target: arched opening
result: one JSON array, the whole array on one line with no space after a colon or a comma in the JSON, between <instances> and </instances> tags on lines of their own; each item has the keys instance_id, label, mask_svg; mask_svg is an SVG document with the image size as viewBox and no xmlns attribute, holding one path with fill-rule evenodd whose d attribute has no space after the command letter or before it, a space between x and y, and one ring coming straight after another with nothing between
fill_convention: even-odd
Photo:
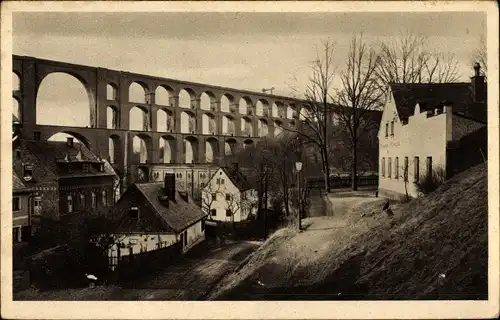
<instances>
[{"instance_id":1,"label":"arched opening","mask_svg":"<svg viewBox=\"0 0 500 320\"><path fill-rule=\"evenodd\" d=\"M148 131L149 129L149 119L148 115L147 110L136 106L136 107L131 108L129 112L129 130L144 131Z\"/></svg>"},{"instance_id":2,"label":"arched opening","mask_svg":"<svg viewBox=\"0 0 500 320\"><path fill-rule=\"evenodd\" d=\"M235 139L227 139L224 144L225 148L224 152L225 156L231 156L235 154L237 142Z\"/></svg>"},{"instance_id":3,"label":"arched opening","mask_svg":"<svg viewBox=\"0 0 500 320\"><path fill-rule=\"evenodd\" d=\"M179 106L183 108L194 109L195 107L195 98L196 100L195 94L192 90L188 89L182 89L179 93Z\"/></svg>"},{"instance_id":4,"label":"arched opening","mask_svg":"<svg viewBox=\"0 0 500 320\"><path fill-rule=\"evenodd\" d=\"M311 116L310 112L306 106L302 107L299 113L299 120L303 120L310 119L308 120L312 119L309 117Z\"/></svg>"},{"instance_id":5,"label":"arched opening","mask_svg":"<svg viewBox=\"0 0 500 320\"><path fill-rule=\"evenodd\" d=\"M279 107L277 103L273 103L271 113L272 117L279 117Z\"/></svg>"},{"instance_id":6,"label":"arched opening","mask_svg":"<svg viewBox=\"0 0 500 320\"><path fill-rule=\"evenodd\" d=\"M12 102L12 113L14 117L15 117L17 121L20 121L21 119L21 115L20 104L17 98L13 97Z\"/></svg>"},{"instance_id":7,"label":"arched opening","mask_svg":"<svg viewBox=\"0 0 500 320\"><path fill-rule=\"evenodd\" d=\"M216 109L216 100L214 95L210 92L203 92L200 97L200 108L204 110L218 111Z\"/></svg>"},{"instance_id":8,"label":"arched opening","mask_svg":"<svg viewBox=\"0 0 500 320\"><path fill-rule=\"evenodd\" d=\"M246 117L242 117L241 120L241 124L242 132L241 130L243 136L253 136L253 128L251 119Z\"/></svg>"},{"instance_id":9,"label":"arched opening","mask_svg":"<svg viewBox=\"0 0 500 320\"><path fill-rule=\"evenodd\" d=\"M157 112L157 126L156 131L159 132L167 132L167 113L165 110L161 109L160 108Z\"/></svg>"},{"instance_id":10,"label":"arched opening","mask_svg":"<svg viewBox=\"0 0 500 320\"><path fill-rule=\"evenodd\" d=\"M158 86L155 91L155 104L158 105L169 106L170 104L170 99L172 91L172 89L165 86Z\"/></svg>"},{"instance_id":11,"label":"arched opening","mask_svg":"<svg viewBox=\"0 0 500 320\"><path fill-rule=\"evenodd\" d=\"M137 167L136 178L137 176L137 182L148 182L149 180L149 169L146 167L145 167L139 166L141 167Z\"/></svg>"},{"instance_id":12,"label":"arched opening","mask_svg":"<svg viewBox=\"0 0 500 320\"><path fill-rule=\"evenodd\" d=\"M189 136L184 139L184 152L185 158L184 156L185 162L186 164L193 163L197 162L198 156L197 152L198 150L198 141L195 137Z\"/></svg>"},{"instance_id":13,"label":"arched opening","mask_svg":"<svg viewBox=\"0 0 500 320\"><path fill-rule=\"evenodd\" d=\"M117 99L117 87L113 84L107 84L106 87L106 94L107 100L113 100L113 101Z\"/></svg>"},{"instance_id":14,"label":"arched opening","mask_svg":"<svg viewBox=\"0 0 500 320\"><path fill-rule=\"evenodd\" d=\"M192 134L196 133L196 119L194 114L190 112L184 111L181 114L181 133L192 133Z\"/></svg>"},{"instance_id":15,"label":"arched opening","mask_svg":"<svg viewBox=\"0 0 500 320\"><path fill-rule=\"evenodd\" d=\"M269 109L269 105L267 101L263 99L259 99L257 102L256 107L256 114L259 116L263 116L267 117L270 116Z\"/></svg>"},{"instance_id":16,"label":"arched opening","mask_svg":"<svg viewBox=\"0 0 500 320\"><path fill-rule=\"evenodd\" d=\"M132 144L133 159L133 163L147 163L148 157L148 143L149 137L140 135L136 135L133 139Z\"/></svg>"},{"instance_id":17,"label":"arched opening","mask_svg":"<svg viewBox=\"0 0 500 320\"><path fill-rule=\"evenodd\" d=\"M229 94L225 94L221 97L220 106L221 111L226 112L235 112L235 111L232 105L233 105L234 98L230 95Z\"/></svg>"},{"instance_id":18,"label":"arched opening","mask_svg":"<svg viewBox=\"0 0 500 320\"><path fill-rule=\"evenodd\" d=\"M240 114L249 115L251 114L252 106L252 102L248 97L244 97L240 99L239 104L239 112Z\"/></svg>"},{"instance_id":19,"label":"arched opening","mask_svg":"<svg viewBox=\"0 0 500 320\"><path fill-rule=\"evenodd\" d=\"M280 121L275 121L274 124L274 135L275 137L280 136L283 131L282 124Z\"/></svg>"},{"instance_id":20,"label":"arched opening","mask_svg":"<svg viewBox=\"0 0 500 320\"><path fill-rule=\"evenodd\" d=\"M294 114L294 110L292 106L288 105L286 108L286 118L289 119L293 119Z\"/></svg>"},{"instance_id":21,"label":"arched opening","mask_svg":"<svg viewBox=\"0 0 500 320\"><path fill-rule=\"evenodd\" d=\"M47 139L49 141L66 142L68 137L69 138L73 138L73 143L80 143L87 147L88 148L90 148L90 141L84 136L75 132L67 131L62 131L57 133L56 133Z\"/></svg>"},{"instance_id":22,"label":"arched opening","mask_svg":"<svg viewBox=\"0 0 500 320\"><path fill-rule=\"evenodd\" d=\"M263 119L259 119L258 125L259 137L263 137L267 136L268 132L268 125L267 121Z\"/></svg>"},{"instance_id":23,"label":"arched opening","mask_svg":"<svg viewBox=\"0 0 500 320\"><path fill-rule=\"evenodd\" d=\"M230 135L235 135L235 125L234 120L231 116L227 115L225 115L222 120L222 131L223 135L227 135L232 136Z\"/></svg>"},{"instance_id":24,"label":"arched opening","mask_svg":"<svg viewBox=\"0 0 500 320\"><path fill-rule=\"evenodd\" d=\"M174 155L174 151L175 139L171 136L162 136L164 137L160 137L159 145L160 149L159 148L160 162L163 163L173 163L175 159Z\"/></svg>"},{"instance_id":25,"label":"arched opening","mask_svg":"<svg viewBox=\"0 0 500 320\"><path fill-rule=\"evenodd\" d=\"M214 138L210 138L206 140L205 145L205 161L208 163L214 163L217 158L218 154L218 141Z\"/></svg>"},{"instance_id":26,"label":"arched opening","mask_svg":"<svg viewBox=\"0 0 500 320\"><path fill-rule=\"evenodd\" d=\"M119 157L119 137L115 135L113 135L109 137L109 152L108 154L109 158L109 162L112 164L116 163L116 162Z\"/></svg>"},{"instance_id":27,"label":"arched opening","mask_svg":"<svg viewBox=\"0 0 500 320\"><path fill-rule=\"evenodd\" d=\"M246 140L245 140L243 144L243 148L247 148L253 146L254 144L253 140L249 139L248 139Z\"/></svg>"},{"instance_id":28,"label":"arched opening","mask_svg":"<svg viewBox=\"0 0 500 320\"><path fill-rule=\"evenodd\" d=\"M202 134L216 134L217 132L215 116L209 113L207 113L202 115Z\"/></svg>"},{"instance_id":29,"label":"arched opening","mask_svg":"<svg viewBox=\"0 0 500 320\"><path fill-rule=\"evenodd\" d=\"M118 116L117 109L113 106L108 106L107 109L107 129L117 129L118 125Z\"/></svg>"},{"instance_id":30,"label":"arched opening","mask_svg":"<svg viewBox=\"0 0 500 320\"><path fill-rule=\"evenodd\" d=\"M129 89L129 102L140 103L145 104L146 102L146 96L148 92L146 91L146 87L142 85L137 82L134 82L130 84Z\"/></svg>"},{"instance_id":31,"label":"arched opening","mask_svg":"<svg viewBox=\"0 0 500 320\"><path fill-rule=\"evenodd\" d=\"M20 89L20 79L19 75L15 72L12 72L12 90L15 91L19 91Z\"/></svg>"},{"instance_id":32,"label":"arched opening","mask_svg":"<svg viewBox=\"0 0 500 320\"><path fill-rule=\"evenodd\" d=\"M42 81L38 89L36 100L36 123L42 125L72 126L75 127L87 127L92 126L91 119L91 112L94 108L93 101L94 99L87 90L84 83L75 77L69 74L57 72L47 75Z\"/></svg>"}]
</instances>

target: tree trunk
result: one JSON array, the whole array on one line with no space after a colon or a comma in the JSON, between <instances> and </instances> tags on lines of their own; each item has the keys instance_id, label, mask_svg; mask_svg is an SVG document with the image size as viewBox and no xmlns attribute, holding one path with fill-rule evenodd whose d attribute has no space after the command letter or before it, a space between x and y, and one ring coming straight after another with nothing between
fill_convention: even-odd
<instances>
[{"instance_id":1,"label":"tree trunk","mask_svg":"<svg viewBox=\"0 0 500 320\"><path fill-rule=\"evenodd\" d=\"M326 194L328 194L330 191L330 181L329 177L330 175L330 171L328 157L326 145L323 149L322 147L323 168L324 178L324 185Z\"/></svg>"},{"instance_id":2,"label":"tree trunk","mask_svg":"<svg viewBox=\"0 0 500 320\"><path fill-rule=\"evenodd\" d=\"M352 183L352 190L354 191L358 190L357 170L357 141L354 141L353 145L352 154L352 164L351 169L352 169L351 173Z\"/></svg>"}]
</instances>

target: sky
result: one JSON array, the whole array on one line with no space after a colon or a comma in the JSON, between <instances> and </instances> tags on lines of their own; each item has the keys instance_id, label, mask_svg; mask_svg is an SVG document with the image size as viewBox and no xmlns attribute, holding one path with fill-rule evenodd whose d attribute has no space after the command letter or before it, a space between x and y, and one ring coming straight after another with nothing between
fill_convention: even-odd
<instances>
[{"instance_id":1,"label":"sky","mask_svg":"<svg viewBox=\"0 0 500 320\"><path fill-rule=\"evenodd\" d=\"M320 12L316 13L218 13L214 12L184 13L163 12L146 13L17 12L13 14L13 54L23 55L125 71L260 92L264 88L275 87L275 94L288 96L292 94L290 86L302 90L307 83L310 62L316 59L317 50L326 39L335 43L335 66L343 68L351 36L362 33L368 44L392 39L407 31L428 37L430 49L454 54L460 65L461 80L466 81L471 74L471 57L485 31L485 14L478 12L365 13ZM86 94L79 82L70 76L56 75L44 80L37 99L39 124L88 126L89 116Z\"/></svg>"}]
</instances>

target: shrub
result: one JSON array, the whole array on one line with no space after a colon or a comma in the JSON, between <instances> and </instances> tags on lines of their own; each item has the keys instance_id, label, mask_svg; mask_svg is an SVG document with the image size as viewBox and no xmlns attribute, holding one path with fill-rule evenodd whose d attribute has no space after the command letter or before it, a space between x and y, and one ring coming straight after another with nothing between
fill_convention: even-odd
<instances>
[{"instance_id":1,"label":"shrub","mask_svg":"<svg viewBox=\"0 0 500 320\"><path fill-rule=\"evenodd\" d=\"M434 191L442 184L443 184L446 179L446 171L441 166L435 170L429 175L421 176L418 183L417 181L415 184L418 192L426 195Z\"/></svg>"}]
</instances>

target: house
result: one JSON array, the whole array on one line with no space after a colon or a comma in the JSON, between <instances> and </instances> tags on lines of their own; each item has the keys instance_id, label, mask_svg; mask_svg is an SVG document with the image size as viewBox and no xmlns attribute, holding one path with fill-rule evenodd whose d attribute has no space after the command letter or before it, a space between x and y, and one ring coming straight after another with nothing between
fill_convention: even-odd
<instances>
[{"instance_id":1,"label":"house","mask_svg":"<svg viewBox=\"0 0 500 320\"><path fill-rule=\"evenodd\" d=\"M30 203L32 215L33 228L43 218L58 220L68 218L75 214L84 213L100 214L107 213L114 204L113 197L114 182L117 176L110 166L106 166L104 161L92 152L83 144L76 142L70 137L65 141L36 141L19 138L13 144L13 171L17 174L24 185L33 192L33 197Z\"/></svg>"},{"instance_id":2,"label":"house","mask_svg":"<svg viewBox=\"0 0 500 320\"><path fill-rule=\"evenodd\" d=\"M468 83L412 84L391 84L389 97L384 108L378 135L379 143L379 194L388 197L399 198L406 194L412 197L418 196L416 184L428 175L441 173L446 178L486 160L487 144L487 121L486 82L480 71L479 63L474 65L475 74Z\"/></svg>"},{"instance_id":3,"label":"house","mask_svg":"<svg viewBox=\"0 0 500 320\"><path fill-rule=\"evenodd\" d=\"M37 200L32 198L31 191L18 176L14 171L13 176L13 183L12 187L13 191L12 202L13 240L14 245L28 241L31 234L30 227L31 224L30 217L32 210L38 210L39 208Z\"/></svg>"},{"instance_id":4,"label":"house","mask_svg":"<svg viewBox=\"0 0 500 320\"><path fill-rule=\"evenodd\" d=\"M258 199L256 190L241 172L237 164L226 167L222 167L218 169L205 186L202 191L202 208L208 216L209 220L239 222L248 219L249 215L257 213L257 205Z\"/></svg>"},{"instance_id":5,"label":"house","mask_svg":"<svg viewBox=\"0 0 500 320\"><path fill-rule=\"evenodd\" d=\"M129 186L115 206L112 213L112 218L115 222L114 236L117 243L110 249L110 256L120 259L124 257L168 247L179 243L184 253L205 239L205 227L204 222L206 215L187 193L183 190L176 190L175 175L167 173L163 183L135 183Z\"/></svg>"}]
</instances>

